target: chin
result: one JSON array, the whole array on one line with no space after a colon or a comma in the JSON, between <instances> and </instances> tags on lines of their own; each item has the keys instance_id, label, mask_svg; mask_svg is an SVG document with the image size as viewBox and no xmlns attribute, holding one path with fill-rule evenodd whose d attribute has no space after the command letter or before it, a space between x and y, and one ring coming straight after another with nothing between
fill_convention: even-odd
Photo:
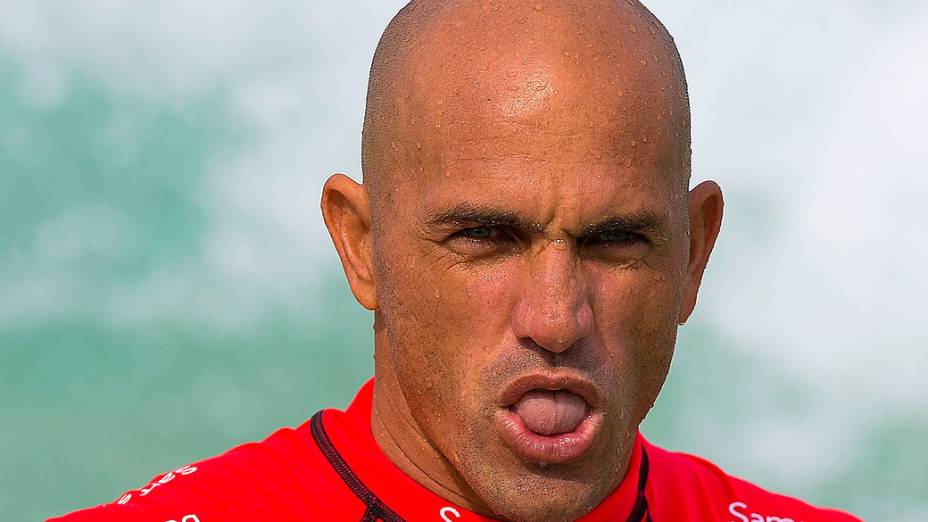
<instances>
[{"instance_id":1,"label":"chin","mask_svg":"<svg viewBox=\"0 0 928 522\"><path fill-rule=\"evenodd\" d=\"M569 492L559 493L555 490L539 490L540 493L526 495L534 497L528 504L519 499L506 499L499 505L493 503L489 504L496 514L496 516L508 521L517 522L561 522L577 520L591 511L597 504L596 502L586 503L575 497Z\"/></svg>"},{"instance_id":2,"label":"chin","mask_svg":"<svg viewBox=\"0 0 928 522\"><path fill-rule=\"evenodd\" d=\"M575 520L587 514L608 495L609 485L596 483L602 478L596 474L579 476L577 467L553 464L540 468L533 464L520 464L514 469L492 469L488 472L479 473L471 483L475 491L498 517L513 522L558 522Z\"/></svg>"}]
</instances>

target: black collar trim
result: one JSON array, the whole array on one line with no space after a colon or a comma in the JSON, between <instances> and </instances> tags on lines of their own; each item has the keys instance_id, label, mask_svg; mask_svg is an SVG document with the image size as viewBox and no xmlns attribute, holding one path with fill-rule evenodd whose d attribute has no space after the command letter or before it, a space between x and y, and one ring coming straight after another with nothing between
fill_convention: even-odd
<instances>
[{"instance_id":1,"label":"black collar trim","mask_svg":"<svg viewBox=\"0 0 928 522\"><path fill-rule=\"evenodd\" d=\"M406 522L403 518L383 503L356 475L332 443L323 426L323 411L315 413L311 420L311 433L318 447L330 464L346 485L367 508L359 522ZM642 447L642 458L640 466L636 500L632 512L625 522L653 522L649 511L647 499L645 493L649 469L649 461L646 451Z\"/></svg>"}]
</instances>

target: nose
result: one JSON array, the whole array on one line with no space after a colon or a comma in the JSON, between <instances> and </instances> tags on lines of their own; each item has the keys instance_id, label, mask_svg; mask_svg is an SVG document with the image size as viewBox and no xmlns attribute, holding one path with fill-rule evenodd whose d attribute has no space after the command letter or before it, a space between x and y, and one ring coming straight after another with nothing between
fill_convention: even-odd
<instances>
[{"instance_id":1,"label":"nose","mask_svg":"<svg viewBox=\"0 0 928 522\"><path fill-rule=\"evenodd\" d=\"M551 353L563 353L588 335L592 331L593 316L580 263L572 250L554 242L550 245L527 261L529 265L519 289L518 298L513 310L511 322L513 331L517 338L530 340Z\"/></svg>"}]
</instances>

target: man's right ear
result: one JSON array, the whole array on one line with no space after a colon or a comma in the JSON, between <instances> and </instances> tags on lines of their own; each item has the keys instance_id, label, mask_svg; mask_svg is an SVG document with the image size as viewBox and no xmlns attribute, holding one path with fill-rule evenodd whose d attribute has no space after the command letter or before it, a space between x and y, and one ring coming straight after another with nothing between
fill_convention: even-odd
<instances>
[{"instance_id":1,"label":"man's right ear","mask_svg":"<svg viewBox=\"0 0 928 522\"><path fill-rule=\"evenodd\" d=\"M376 310L377 304L373 275L372 236L370 206L366 192L362 186L347 176L338 173L331 176L324 185L321 202L321 207L324 220L340 259L353 294L358 302L367 310Z\"/></svg>"}]
</instances>

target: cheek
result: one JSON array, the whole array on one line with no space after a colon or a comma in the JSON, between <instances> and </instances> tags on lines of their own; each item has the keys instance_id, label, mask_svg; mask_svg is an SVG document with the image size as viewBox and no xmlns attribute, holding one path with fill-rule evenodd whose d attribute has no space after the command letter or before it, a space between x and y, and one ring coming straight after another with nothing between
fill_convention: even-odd
<instances>
[{"instance_id":1,"label":"cheek","mask_svg":"<svg viewBox=\"0 0 928 522\"><path fill-rule=\"evenodd\" d=\"M672 269L661 267L644 267L632 269L613 270L594 267L587 270L589 300L594 312L598 332L602 334L609 332L620 338L640 338L668 326L674 326L676 315L680 302L681 275L673 275Z\"/></svg>"},{"instance_id":2,"label":"cheek","mask_svg":"<svg viewBox=\"0 0 928 522\"><path fill-rule=\"evenodd\" d=\"M617 375L618 386L625 387L634 395L635 409L641 415L647 411L662 386L670 364L676 338L676 318L679 305L679 281L647 268L643 268L620 274L599 274L591 288L597 342L603 347Z\"/></svg>"},{"instance_id":3,"label":"cheek","mask_svg":"<svg viewBox=\"0 0 928 522\"><path fill-rule=\"evenodd\" d=\"M419 266L397 270L386 272L390 290L381 301L381 308L386 321L395 371L410 405L417 416L417 421L438 439L443 438L436 432L449 423L463 422L462 410L475 415L487 400L477 383L487 367L503 347L508 323L506 279L491 271L475 273L422 260Z\"/></svg>"},{"instance_id":4,"label":"cheek","mask_svg":"<svg viewBox=\"0 0 928 522\"><path fill-rule=\"evenodd\" d=\"M499 279L486 275L457 274L454 270L434 273L427 270L415 271L415 278L397 284L391 315L400 320L393 322L397 332L402 333L400 341L404 344L416 343L416 351L437 360L431 362L444 361L458 370L473 366L483 358L488 358L505 333L509 315L507 295Z\"/></svg>"}]
</instances>

